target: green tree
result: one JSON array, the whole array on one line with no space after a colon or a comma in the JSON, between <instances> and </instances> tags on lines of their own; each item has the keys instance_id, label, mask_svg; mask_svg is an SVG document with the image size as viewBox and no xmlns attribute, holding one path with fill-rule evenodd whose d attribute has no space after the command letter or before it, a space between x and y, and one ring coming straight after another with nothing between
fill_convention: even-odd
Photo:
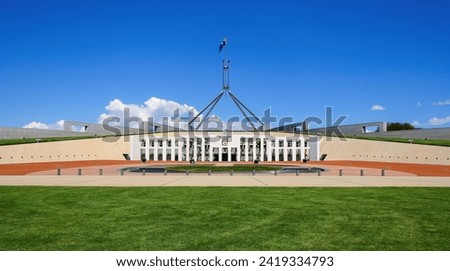
<instances>
[{"instance_id":1,"label":"green tree","mask_svg":"<svg viewBox=\"0 0 450 271\"><path fill-rule=\"evenodd\" d=\"M416 128L412 125L413 124L408 123L392 122L388 122L387 125L387 131L391 131L406 130L412 130Z\"/></svg>"}]
</instances>

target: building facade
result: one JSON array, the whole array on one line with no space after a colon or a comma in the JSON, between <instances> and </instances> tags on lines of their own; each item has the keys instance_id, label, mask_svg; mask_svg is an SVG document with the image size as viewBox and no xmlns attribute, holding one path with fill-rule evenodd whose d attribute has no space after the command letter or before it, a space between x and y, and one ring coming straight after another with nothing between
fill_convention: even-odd
<instances>
[{"instance_id":1,"label":"building facade","mask_svg":"<svg viewBox=\"0 0 450 271\"><path fill-rule=\"evenodd\" d=\"M310 159L310 148L309 141L304 139L303 135L287 133L275 133L261 132L260 134L253 132L203 132L186 132L154 133L134 136L130 136L130 159L135 160L158 161L216 161L220 162L233 161L302 161L305 159Z\"/></svg>"}]
</instances>

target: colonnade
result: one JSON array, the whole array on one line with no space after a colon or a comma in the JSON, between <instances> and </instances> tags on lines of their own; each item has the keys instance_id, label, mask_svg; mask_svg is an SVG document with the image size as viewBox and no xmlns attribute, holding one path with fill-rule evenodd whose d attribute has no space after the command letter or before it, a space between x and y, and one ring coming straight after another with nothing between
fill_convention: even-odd
<instances>
[{"instance_id":1,"label":"colonnade","mask_svg":"<svg viewBox=\"0 0 450 271\"><path fill-rule=\"evenodd\" d=\"M133 148L138 148L130 153L134 153L132 159L142 159L154 161L253 161L257 160L262 161L301 161L308 158L309 147L307 141L302 137L287 136L283 137L275 136L258 136L260 137L238 135L209 137L197 137L167 136L163 138L157 138L150 134L141 136L138 144L132 144Z\"/></svg>"}]
</instances>

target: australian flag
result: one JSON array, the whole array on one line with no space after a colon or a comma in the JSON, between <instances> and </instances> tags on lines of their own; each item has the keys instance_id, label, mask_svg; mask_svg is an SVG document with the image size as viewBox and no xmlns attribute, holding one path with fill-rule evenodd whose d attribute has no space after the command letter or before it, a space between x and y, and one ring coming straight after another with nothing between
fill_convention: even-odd
<instances>
[{"instance_id":1,"label":"australian flag","mask_svg":"<svg viewBox=\"0 0 450 271\"><path fill-rule=\"evenodd\" d=\"M226 46L227 42L227 38L226 36L220 44L219 47L219 54L221 53L222 49Z\"/></svg>"}]
</instances>

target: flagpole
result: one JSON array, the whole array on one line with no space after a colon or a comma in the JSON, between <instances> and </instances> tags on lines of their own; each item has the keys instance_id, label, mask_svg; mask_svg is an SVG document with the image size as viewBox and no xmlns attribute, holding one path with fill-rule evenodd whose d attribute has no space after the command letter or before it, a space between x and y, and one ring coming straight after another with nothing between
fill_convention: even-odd
<instances>
[{"instance_id":1,"label":"flagpole","mask_svg":"<svg viewBox=\"0 0 450 271\"><path fill-rule=\"evenodd\" d=\"M223 90L225 91L225 95L230 90L229 83L229 68L230 62L228 59L227 52L227 48L228 42L227 37L225 37L222 43L223 44L222 48L224 51L224 57L222 61L223 67Z\"/></svg>"},{"instance_id":2,"label":"flagpole","mask_svg":"<svg viewBox=\"0 0 450 271\"><path fill-rule=\"evenodd\" d=\"M231 99L244 116L247 121L251 124L252 128L256 131L260 130L263 126L263 124L258 117L233 94L230 89L229 82L229 74L230 60L228 59L227 48L227 37L225 37L219 46L219 54L223 54L222 67L223 65L222 78L222 84L223 82L222 90L216 98L215 98L204 108L192 119L188 123L189 130L198 130L204 123L208 121L208 117L219 101L220 99L228 93ZM206 112L205 116L201 119L200 124L194 127L194 123L200 116L204 112ZM253 122L257 122L261 125L258 129ZM250 118L249 114L250 115L254 118Z\"/></svg>"}]
</instances>

